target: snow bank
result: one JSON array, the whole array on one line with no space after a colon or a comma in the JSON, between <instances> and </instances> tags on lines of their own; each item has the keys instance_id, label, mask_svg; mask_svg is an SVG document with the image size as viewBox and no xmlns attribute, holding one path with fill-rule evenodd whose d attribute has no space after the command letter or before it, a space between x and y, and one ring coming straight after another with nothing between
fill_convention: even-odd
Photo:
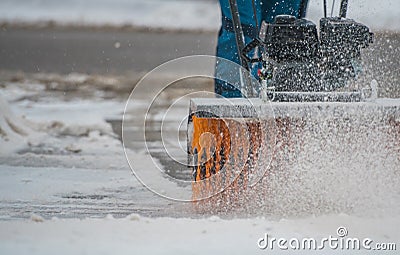
<instances>
[{"instance_id":1,"label":"snow bank","mask_svg":"<svg viewBox=\"0 0 400 255\"><path fill-rule=\"evenodd\" d=\"M105 100L100 97L78 98L62 96L64 92L51 88L42 83L32 83L28 81L6 83L0 98L0 151L1 155L32 152L38 154L62 155L66 154L93 155L123 155L122 146L116 135L113 131L110 124L106 122L106 118L120 118L124 103L117 100ZM75 84L88 77L81 75L75 74L65 77L70 82ZM59 94L59 98L55 101L54 93ZM54 82L55 86L68 86Z\"/></svg>"},{"instance_id":2,"label":"snow bank","mask_svg":"<svg viewBox=\"0 0 400 255\"><path fill-rule=\"evenodd\" d=\"M4 99L2 94L0 94L0 144L1 142L0 150L0 154L7 154L11 152L15 152L16 150L24 148L28 145L28 140L29 136L33 136L35 132L29 128L29 122L21 118L13 113L10 108L7 101Z\"/></svg>"},{"instance_id":3,"label":"snow bank","mask_svg":"<svg viewBox=\"0 0 400 255\"><path fill-rule=\"evenodd\" d=\"M220 23L220 17L218 1L162 0L143 1L139 0L119 0L115 1L103 0L89 0L85 1L73 0L54 1L50 0L33 1L29 0L16 1L10 0L0 1L0 21L13 22L42 22L52 21L63 24L88 25L128 25L163 28L218 30ZM375 1L371 0L356 0L350 2L348 16L368 24L373 30L386 30L399 31L399 22L398 11L400 7L400 2L396 0ZM311 0L309 4L308 16L316 22L323 15L322 0ZM340 3L336 3L337 8ZM331 7L332 0L329 3Z\"/></svg>"},{"instance_id":4,"label":"snow bank","mask_svg":"<svg viewBox=\"0 0 400 255\"><path fill-rule=\"evenodd\" d=\"M0 2L0 20L11 21L36 22L45 21L53 21L64 24L68 24L113 25L130 25L152 27L170 28L207 29L215 29L219 19L219 13L216 2L206 1L152 0L148 1L135 0L133 1L127 0L119 0L115 1L101 0L102 1L95 0L81 1L77 0L57 1L48 0L38 1L32 1L28 0L18 1L9 0Z\"/></svg>"}]
</instances>

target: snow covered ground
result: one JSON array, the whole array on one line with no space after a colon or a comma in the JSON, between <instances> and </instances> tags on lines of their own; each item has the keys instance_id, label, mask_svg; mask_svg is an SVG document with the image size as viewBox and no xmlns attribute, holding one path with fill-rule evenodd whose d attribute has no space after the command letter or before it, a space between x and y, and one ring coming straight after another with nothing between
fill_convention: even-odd
<instances>
[{"instance_id":1,"label":"snow covered ground","mask_svg":"<svg viewBox=\"0 0 400 255\"><path fill-rule=\"evenodd\" d=\"M307 214L298 205L307 198L297 197L293 207L289 199L274 205L280 207L274 212L249 212L251 216L232 214L215 216L195 212L190 204L173 202L155 195L146 189L133 177L124 157L120 142L105 119L118 119L124 107L124 98L107 95L111 91L84 86L88 80L103 84L105 78L76 74L53 77L54 83L49 84L38 79L22 78L3 83L1 111L3 118L2 127L9 125L9 130L3 129L0 160L0 254L74 254L78 253L95 254L183 254L239 254L254 253L262 254L270 252L269 248L262 250L257 246L262 237L293 239L314 238L319 243L323 238L338 237L336 232L339 227L346 227L349 238L370 239L375 243L399 243L400 237L397 227L400 223L398 196L398 189L387 190L381 181L387 179L386 173L367 179L366 184L354 179L357 174L349 174L349 185L331 192L337 196L346 196L346 190L364 190L364 194L374 194L350 206L349 214L341 212L341 207L324 214L317 213L319 208L311 208ZM344 251L326 247L323 254L340 254ZM320 185L306 187L305 193L316 192L317 198ZM345 203L353 202L357 195L339 198ZM366 250L358 251L351 250L346 254L364 254ZM138 159L144 154L139 150L132 150ZM380 251L379 254L396 254L395 251ZM275 244L274 253L284 253ZM142 107L138 105L131 109L133 114ZM163 115L159 113L154 116L156 122ZM291 188L291 195L301 194ZM307 254L308 250L300 250L298 254ZM391 174L397 169L384 169ZM363 179L361 168L357 173ZM306 185L314 181L303 180ZM23 128L24 132L16 132Z\"/></svg>"},{"instance_id":2,"label":"snow covered ground","mask_svg":"<svg viewBox=\"0 0 400 255\"><path fill-rule=\"evenodd\" d=\"M267 235L271 238L284 238L288 240L295 238L301 241L305 238L315 238L320 247L322 238L338 238L337 227L344 226L348 232L348 237L362 240L368 238L374 241L369 245L373 247L379 242L384 243L398 241L400 237L396 227L400 224L398 219L391 221L383 221L379 219L362 219L344 215L329 215L316 218L312 217L303 219L282 219L278 221L272 221L261 218L225 220L215 216L204 219L172 218L148 218L133 214L123 218L115 219L110 215L102 219L58 219L44 220L38 216L34 216L29 220L14 222L0 222L0 253L6 254L141 254L288 254L349 254L397 254L396 251L376 251L336 249L332 249L326 244L324 250L291 249L289 244L284 244L289 250L280 250L276 242L271 251L270 246L264 250L259 248L259 242L261 247L266 244L259 240Z\"/></svg>"},{"instance_id":3,"label":"snow covered ground","mask_svg":"<svg viewBox=\"0 0 400 255\"><path fill-rule=\"evenodd\" d=\"M114 1L106 0L88 0L84 1L74 0L41 0L37 1L29 0L2 0L0 4L0 21L15 22L43 22L52 21L63 24L86 25L128 25L163 28L217 30L220 24L220 17L218 1L171 0L118 0ZM348 16L365 23L374 30L387 30L398 31L400 2L396 0L375 1L371 0L355 0L350 2ZM308 17L316 22L323 15L322 0L311 0L309 4ZM327 3L330 9L332 0ZM335 3L337 8L340 3Z\"/></svg>"}]
</instances>

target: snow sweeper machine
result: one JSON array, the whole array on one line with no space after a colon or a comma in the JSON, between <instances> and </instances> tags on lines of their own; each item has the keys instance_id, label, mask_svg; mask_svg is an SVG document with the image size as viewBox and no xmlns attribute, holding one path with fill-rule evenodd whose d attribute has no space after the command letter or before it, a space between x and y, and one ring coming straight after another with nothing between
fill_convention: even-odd
<instances>
[{"instance_id":1,"label":"snow sweeper machine","mask_svg":"<svg viewBox=\"0 0 400 255\"><path fill-rule=\"evenodd\" d=\"M188 146L189 164L193 167L192 178L193 200L200 200L219 194L231 202L241 194L263 184L263 180L273 171L285 172L290 165L297 165L300 157L307 158L311 165L325 158L334 157L340 161L341 154L333 155L326 155L329 151L334 154L349 145L364 142L358 140L378 133L388 141L387 151L400 159L400 99L377 98L378 93L377 82L373 81L360 88L349 88L348 83L354 81L362 74L361 58L362 50L373 43L373 35L367 26L346 17L348 4L347 0L341 0L339 15L327 17L327 2L323 2L325 16L320 19L319 26L304 18L299 18L289 15L278 15L272 23L262 22L256 39L246 45L241 24L236 0L229 0L238 51L241 65L235 71L238 75L242 98L191 98L188 125ZM254 65L260 66L257 80L249 73ZM311 150L307 145L311 142L319 143L318 150Z\"/></svg>"}]
</instances>

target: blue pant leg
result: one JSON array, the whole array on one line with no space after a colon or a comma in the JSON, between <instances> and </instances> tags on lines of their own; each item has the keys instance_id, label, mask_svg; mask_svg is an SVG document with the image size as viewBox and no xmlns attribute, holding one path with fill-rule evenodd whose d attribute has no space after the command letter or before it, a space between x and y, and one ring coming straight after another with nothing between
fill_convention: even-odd
<instances>
[{"instance_id":1,"label":"blue pant leg","mask_svg":"<svg viewBox=\"0 0 400 255\"><path fill-rule=\"evenodd\" d=\"M261 20L265 20L268 22L272 22L276 15L285 14L289 14L298 17L304 16L305 7L307 6L308 0L255 0L256 13L259 25ZM222 63L217 63L216 66L215 92L225 97L242 97L240 90L236 87L222 80L239 80L239 75L237 70L230 68L233 66ZM238 50L237 49L235 35L233 31L229 31L222 25L218 38L218 42L216 56L222 58L232 61L239 64ZM251 0L237 0L238 7L241 23L246 25L255 26L255 19ZM229 4L229 0L219 0L220 3L222 18L226 17L231 20ZM245 36L245 42L249 43L253 38L249 36ZM252 72L254 76L257 73Z\"/></svg>"},{"instance_id":2,"label":"blue pant leg","mask_svg":"<svg viewBox=\"0 0 400 255\"><path fill-rule=\"evenodd\" d=\"M218 39L217 53L217 57L225 59L237 64L237 66L232 65L234 64L226 63L229 61L217 61L216 65L215 74L215 92L220 95L224 97L242 97L240 90L240 78L238 68L236 68L240 66L239 62L238 52L236 44L235 34L231 32L221 29L219 38ZM249 37L245 37L246 44L253 40ZM225 81L233 81L229 83Z\"/></svg>"},{"instance_id":3,"label":"blue pant leg","mask_svg":"<svg viewBox=\"0 0 400 255\"><path fill-rule=\"evenodd\" d=\"M238 87L239 82L239 74L237 69L233 69L232 65L226 64L226 62L216 64L215 92L225 97L242 97L242 96ZM236 40L234 32L226 29L226 27L222 26L219 33L218 40L217 51L216 56L233 62L239 64L238 49L237 50ZM243 26L253 27L255 31L255 23L253 8L251 0L237 0L237 3L241 22ZM226 18L232 21L229 4L229 0L220 0L221 13L222 19ZM255 0L256 12L259 23L261 19L261 9L259 4L259 0ZM255 36L249 36L248 31L245 31L245 43L249 43ZM238 82L234 86L222 80L228 80L237 80Z\"/></svg>"}]
</instances>

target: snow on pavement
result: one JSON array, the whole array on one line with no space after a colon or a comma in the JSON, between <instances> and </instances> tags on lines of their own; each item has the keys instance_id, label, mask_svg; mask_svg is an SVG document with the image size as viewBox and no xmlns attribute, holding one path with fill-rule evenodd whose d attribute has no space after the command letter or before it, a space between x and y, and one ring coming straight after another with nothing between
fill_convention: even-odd
<instances>
[{"instance_id":1,"label":"snow on pavement","mask_svg":"<svg viewBox=\"0 0 400 255\"><path fill-rule=\"evenodd\" d=\"M99 100L94 98L84 101L74 99L62 100L58 97L49 98L42 86L32 86L30 92L24 92L31 96L40 94L35 103L29 101L23 91L15 92L25 86L12 83L5 87L5 93L10 101L15 116L25 115L31 121L39 124L54 121L60 122L74 130L78 126L105 129L104 134L99 136L100 131L95 129L84 135L76 135L59 136L57 129L52 131L42 143L44 147L56 143L57 148L64 146L73 140L81 151L64 155L56 150L47 154L42 150L38 152L19 155L10 154L8 159L2 161L0 185L0 254L74 254L78 253L95 254L209 254L263 254L271 251L259 249L257 242L266 234L276 238L314 238L318 241L331 236L337 237L336 230L342 226L347 228L350 238L369 238L377 242L389 242L398 243L400 236L397 227L400 223L400 218L390 214L376 214L369 212L362 216L342 214L338 213L314 216L309 214L301 217L294 215L286 219L278 215L267 218L260 217L220 219L216 216L201 218L192 211L190 204L171 205L171 201L159 197L149 192L137 182L122 159L122 149L116 138L107 134L107 125L104 121L104 117L110 114L117 114L121 105L117 102ZM327 247L323 254L337 254L342 252ZM27 167L35 162L42 158L42 165L37 167ZM110 147L103 147L102 136ZM23 100L17 100L16 94L22 96ZM283 252L275 247L274 253ZM358 254L350 250L347 254ZM97 133L96 137L91 137L93 132ZM392 251L381 254L394 254ZM300 255L309 251L300 251ZM172 216L180 218L164 217Z\"/></svg>"},{"instance_id":2,"label":"snow on pavement","mask_svg":"<svg viewBox=\"0 0 400 255\"><path fill-rule=\"evenodd\" d=\"M138 212L152 216L166 214L171 203L154 195L141 185L134 177L126 161L121 142L106 119L120 119L125 103L121 98L106 99L101 89L90 94L84 86L70 85L69 90L62 84L56 85L63 87L65 91L54 88L48 88L39 81L24 80L17 82L4 82L0 97L0 127L2 132L0 138L1 151L0 156L0 219L28 218L32 213L38 213L47 218L57 215L63 217L81 217L91 216L100 217L112 212L118 215L126 215L133 212ZM88 91L94 91L92 86Z\"/></svg>"},{"instance_id":3,"label":"snow on pavement","mask_svg":"<svg viewBox=\"0 0 400 255\"><path fill-rule=\"evenodd\" d=\"M346 227L350 238L369 238L377 242L389 242L398 243L400 237L397 227L400 223L398 215L398 194L388 194L386 189L367 199L361 201L368 209L364 214L335 212L315 215L311 213L298 215L293 210L286 219L280 214L243 218L228 216L222 219L215 216L210 217L197 214L188 203L175 204L148 191L133 177L124 157L121 144L105 119L120 116L125 101L117 99L107 99L102 93L94 93L92 97L78 98L63 95L62 91L47 90L44 85L29 82L12 82L4 84L2 92L3 103L10 111L2 109L0 113L15 123L30 130L22 146L25 150L10 143L10 150L0 155L0 254L74 254L78 253L97 254L125 253L130 254L198 254L211 253L228 254L268 253L268 249L260 250L257 245L258 240L267 234L276 238L314 238L318 240L337 235L336 230L342 226ZM336 254L342 251L324 249L324 254ZM382 208L370 208L368 201L373 205L382 205ZM140 152L134 152L137 158L141 157ZM381 254L396 254L389 251ZM358 254L352 250L347 254ZM384 195L391 200L386 202ZM281 252L276 247L274 252ZM352 188L363 187L358 185Z\"/></svg>"}]
</instances>

